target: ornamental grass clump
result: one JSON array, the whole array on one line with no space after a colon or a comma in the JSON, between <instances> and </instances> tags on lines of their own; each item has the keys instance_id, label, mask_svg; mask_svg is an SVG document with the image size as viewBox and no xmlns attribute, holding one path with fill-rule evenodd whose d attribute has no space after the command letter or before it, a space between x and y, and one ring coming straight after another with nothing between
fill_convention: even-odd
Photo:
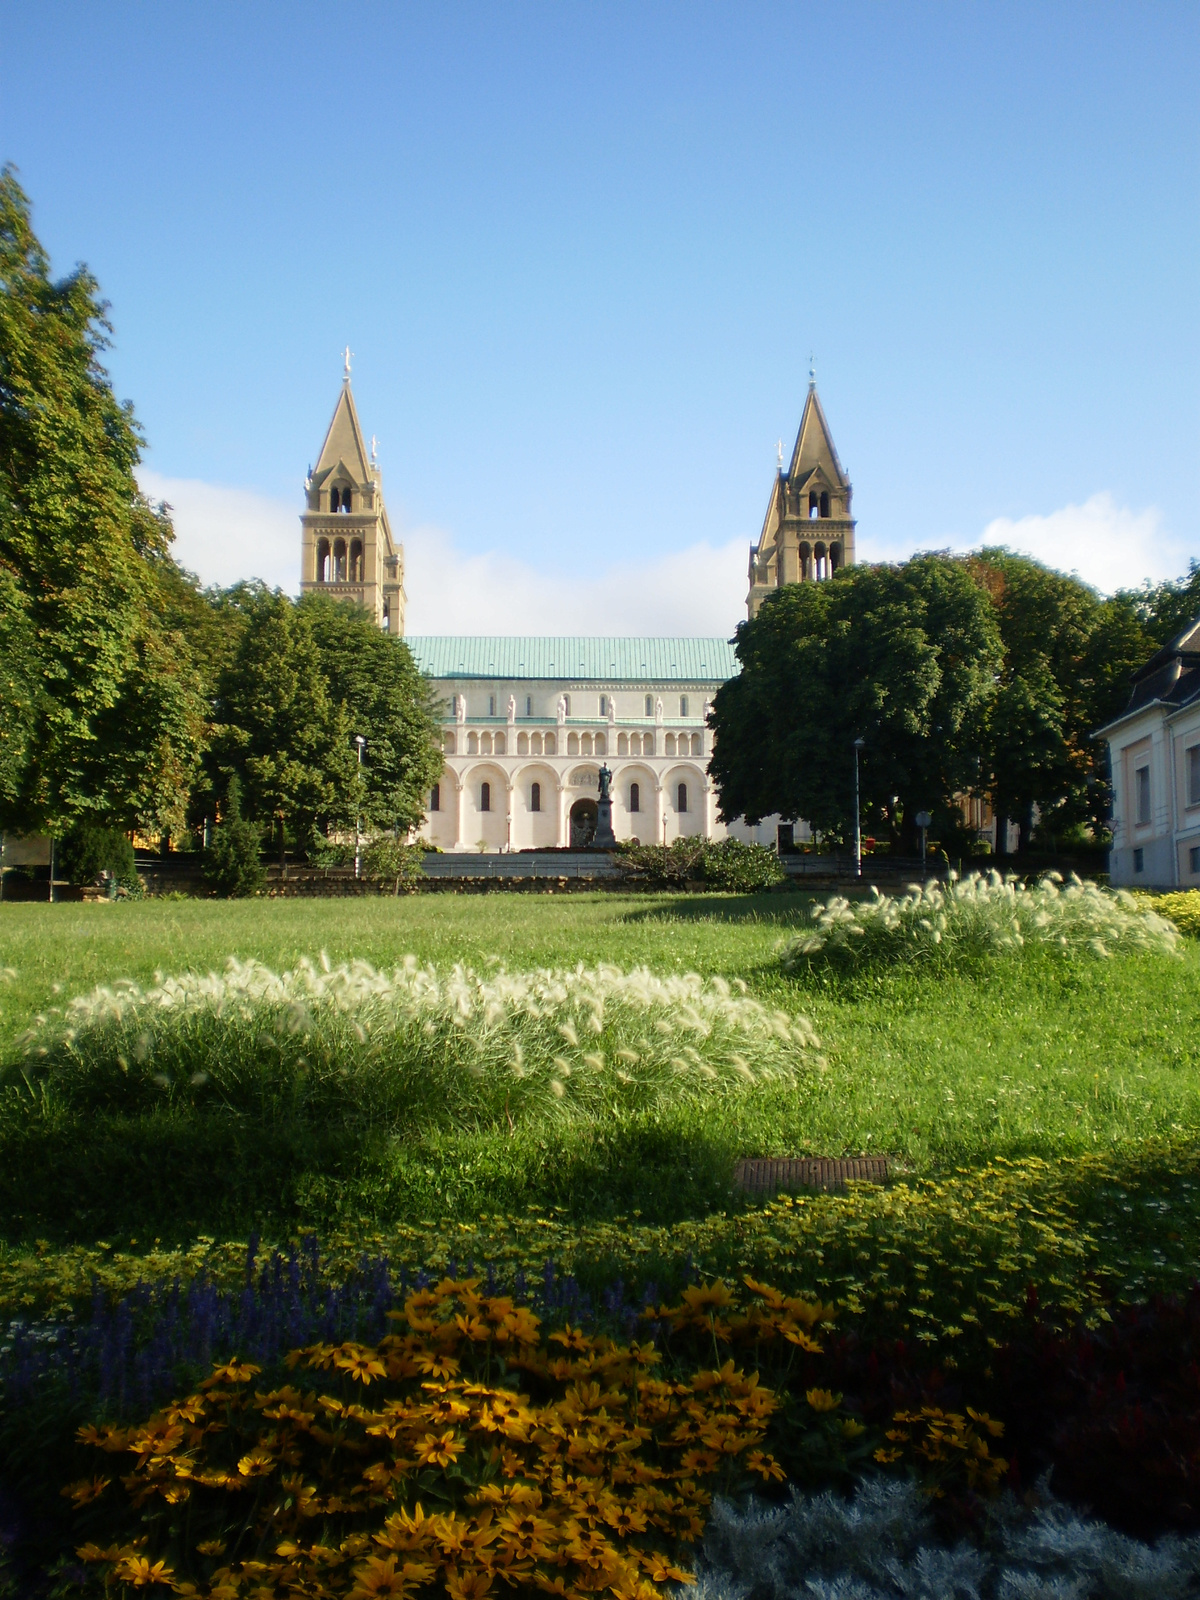
<instances>
[{"instance_id":1,"label":"ornamental grass clump","mask_svg":"<svg viewBox=\"0 0 1200 1600\"><path fill-rule=\"evenodd\" d=\"M762 1005L746 993L745 983L688 974L659 977L642 967L626 972L614 966L481 974L459 964L447 973L410 957L389 973L358 960L337 967L305 960L286 973L231 958L222 974L167 976L145 990L130 982L101 987L42 1017L22 1039L23 1060L7 1074L7 1091L35 1108L142 1115L159 1110L220 1110L261 1119L347 1120L399 1130L514 1126L731 1095L764 1083L789 1084L823 1064L817 1038L804 1018Z\"/></svg>"},{"instance_id":2,"label":"ornamental grass clump","mask_svg":"<svg viewBox=\"0 0 1200 1600\"><path fill-rule=\"evenodd\" d=\"M1176 954L1180 935L1174 923L1139 903L1128 893L1050 874L1033 886L994 871L911 886L904 896L885 895L872 885L870 898L856 902L837 895L813 903L799 934L780 948L780 961L784 971L795 972L816 964L923 963L949 966L1037 949L1060 955L1101 957L1133 952Z\"/></svg>"}]
</instances>

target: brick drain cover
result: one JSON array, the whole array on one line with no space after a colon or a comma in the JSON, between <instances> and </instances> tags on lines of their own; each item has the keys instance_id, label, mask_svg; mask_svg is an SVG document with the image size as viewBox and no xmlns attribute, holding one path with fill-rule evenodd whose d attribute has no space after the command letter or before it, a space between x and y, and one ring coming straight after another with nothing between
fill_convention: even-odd
<instances>
[{"instance_id":1,"label":"brick drain cover","mask_svg":"<svg viewBox=\"0 0 1200 1600\"><path fill-rule=\"evenodd\" d=\"M804 1188L824 1190L843 1190L849 1181L885 1182L888 1176L888 1161L883 1155L845 1158L823 1158L817 1157L766 1159L743 1159L736 1164L734 1178L735 1187L752 1194L770 1194L778 1191Z\"/></svg>"}]
</instances>

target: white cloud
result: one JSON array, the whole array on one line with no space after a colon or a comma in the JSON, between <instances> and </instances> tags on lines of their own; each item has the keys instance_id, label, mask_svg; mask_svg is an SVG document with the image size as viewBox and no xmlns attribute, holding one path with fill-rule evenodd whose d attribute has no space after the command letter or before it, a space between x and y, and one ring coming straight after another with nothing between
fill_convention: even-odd
<instances>
[{"instance_id":1,"label":"white cloud","mask_svg":"<svg viewBox=\"0 0 1200 1600\"><path fill-rule=\"evenodd\" d=\"M1035 557L1046 565L1075 574L1104 593L1140 585L1145 578L1157 581L1185 574L1191 552L1163 527L1161 513L1153 506L1139 512L1117 504L1110 492L1100 492L1080 505L1070 505L1047 515L996 519L986 527L981 544L1001 544Z\"/></svg>"},{"instance_id":2,"label":"white cloud","mask_svg":"<svg viewBox=\"0 0 1200 1600\"><path fill-rule=\"evenodd\" d=\"M464 553L444 530L428 526L403 531L408 602L406 630L412 634L539 633L728 636L745 611L747 544L740 538L716 549L705 543L638 563L619 563L591 577L547 572L503 552ZM174 555L207 584L227 585L254 576L293 593L298 592L300 527L296 508L254 492L195 480L173 478L142 468L138 481L148 497L170 503L176 534Z\"/></svg>"},{"instance_id":3,"label":"white cloud","mask_svg":"<svg viewBox=\"0 0 1200 1600\"><path fill-rule=\"evenodd\" d=\"M300 526L297 508L255 492L189 479L170 478L145 467L138 471L139 486L150 499L170 504L175 530L174 555L181 564L198 575L203 583L225 586L244 579L259 578L271 586L298 593L299 575Z\"/></svg>"},{"instance_id":4,"label":"white cloud","mask_svg":"<svg viewBox=\"0 0 1200 1600\"><path fill-rule=\"evenodd\" d=\"M1198 553L1164 528L1161 512L1154 505L1138 512L1117 503L1109 491L1094 494L1082 504L1067 506L1044 515L996 519L987 525L980 539L971 544L957 543L955 549L977 549L983 546L1003 546L1031 556L1053 569L1074 574L1103 593L1138 586L1147 578L1153 581L1182 576L1187 570L1189 558ZM892 560L904 558L898 550L873 547L869 538L860 541L861 558Z\"/></svg>"},{"instance_id":5,"label":"white cloud","mask_svg":"<svg viewBox=\"0 0 1200 1600\"><path fill-rule=\"evenodd\" d=\"M729 636L745 610L747 543L740 538L717 548L705 543L636 563L618 563L591 577L547 572L501 552L463 554L446 532L425 526L404 533L408 605L406 630L413 634L624 634L650 636Z\"/></svg>"}]
</instances>

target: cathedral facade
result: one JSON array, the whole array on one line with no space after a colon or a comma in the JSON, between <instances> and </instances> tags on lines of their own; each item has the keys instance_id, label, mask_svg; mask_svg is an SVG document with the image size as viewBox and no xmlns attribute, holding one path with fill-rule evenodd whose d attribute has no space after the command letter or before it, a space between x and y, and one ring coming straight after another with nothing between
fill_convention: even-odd
<instances>
[{"instance_id":1,"label":"cathedral facade","mask_svg":"<svg viewBox=\"0 0 1200 1600\"><path fill-rule=\"evenodd\" d=\"M595 832L600 765L611 770L612 823L617 839L669 844L678 838L734 838L771 845L808 834L806 826L769 818L754 826L718 822L716 795L707 771L712 749L707 717L715 691L738 670L732 642L718 638L416 636L405 639L419 667L431 679L440 707L445 768L427 798L426 820L417 837L448 852L586 847ZM365 606L383 630L404 637L404 550L392 540L374 449L366 450L354 403L348 366L318 463L308 474L302 526L302 592L323 592ZM788 470L780 462L761 535L750 551L749 616L783 582L820 581L854 559L854 523L850 516L851 487L838 458L812 382Z\"/></svg>"}]
</instances>

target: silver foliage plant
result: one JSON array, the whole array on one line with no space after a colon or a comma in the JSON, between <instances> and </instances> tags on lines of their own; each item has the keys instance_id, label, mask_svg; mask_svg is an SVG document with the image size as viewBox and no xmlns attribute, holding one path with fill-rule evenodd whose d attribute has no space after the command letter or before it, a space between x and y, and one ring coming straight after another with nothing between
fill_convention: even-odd
<instances>
[{"instance_id":1,"label":"silver foliage plant","mask_svg":"<svg viewBox=\"0 0 1200 1600\"><path fill-rule=\"evenodd\" d=\"M741 1509L726 1501L714 1501L695 1587L676 1589L677 1600L873 1600L1172 1600L1200 1594L1200 1539L1165 1536L1153 1545L1139 1542L1056 1501L1043 1483L1032 1510L1008 1493L995 1503L981 1546L963 1542L951 1548L937 1542L925 1492L914 1481L865 1479L849 1501L831 1492L809 1495L794 1489L789 1503L777 1507L752 1499Z\"/></svg>"},{"instance_id":2,"label":"silver foliage plant","mask_svg":"<svg viewBox=\"0 0 1200 1600\"><path fill-rule=\"evenodd\" d=\"M1027 947L1099 957L1134 951L1169 955L1177 952L1181 937L1174 924L1136 901L1131 894L1049 874L1033 886L994 872L911 885L904 895L885 895L872 886L870 898L855 902L838 895L814 902L798 934L779 948L783 970L792 972L820 960L942 961L1015 953Z\"/></svg>"},{"instance_id":3,"label":"silver foliage plant","mask_svg":"<svg viewBox=\"0 0 1200 1600\"><path fill-rule=\"evenodd\" d=\"M354 1110L382 1123L438 1126L602 1116L615 1109L731 1095L764 1083L789 1083L826 1065L808 1020L764 1005L748 994L744 982L609 966L480 973L461 965L442 970L410 957L388 972L357 960L334 967L324 958L279 973L255 961L230 960L222 973L167 975L145 988L129 982L98 988L41 1017L23 1039L23 1071L9 1089L48 1104L96 1105L135 1110L157 1105L222 1104L233 1112Z\"/></svg>"}]
</instances>

